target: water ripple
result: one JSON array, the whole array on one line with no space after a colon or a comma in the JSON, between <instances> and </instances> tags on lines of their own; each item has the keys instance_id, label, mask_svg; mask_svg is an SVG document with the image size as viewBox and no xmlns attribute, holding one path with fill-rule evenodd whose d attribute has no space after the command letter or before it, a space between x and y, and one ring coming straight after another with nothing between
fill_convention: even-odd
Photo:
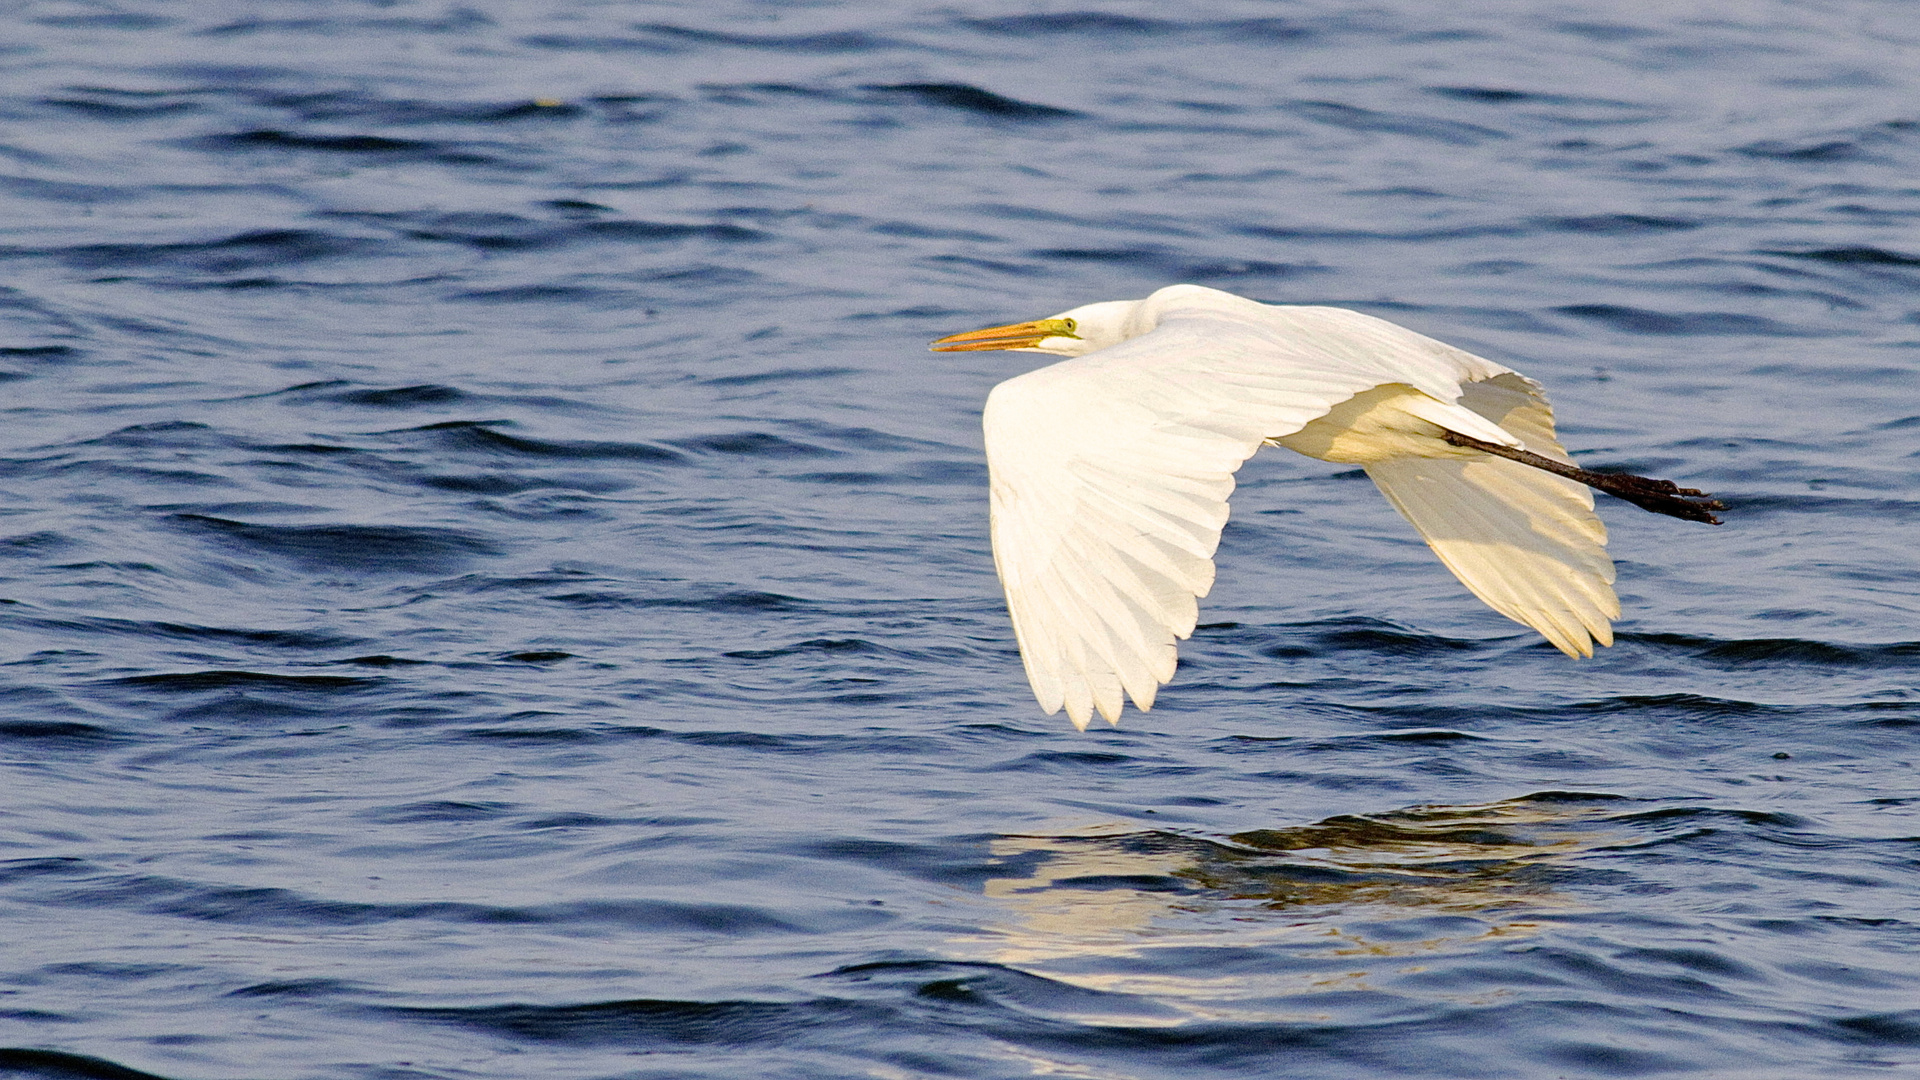
<instances>
[{"instance_id":1,"label":"water ripple","mask_svg":"<svg viewBox=\"0 0 1920 1080\"><path fill-rule=\"evenodd\" d=\"M52 1078L677 1076L1457 1076L1885 1076L1920 1069L1913 752L1920 609L1913 596L1916 139L1912 53L1879 0L1581 14L1466 5L911 10L878 4L198 9L132 0L17 19L0 151L0 412L0 924L0 1074ZM1575 663L1467 597L1353 469L1264 452L1241 470L1212 595L1156 710L1083 735L1033 705L991 567L979 402L1033 356L926 353L938 335L1149 292L1176 279L1376 314L1541 378L1569 449L1588 464L1694 479L1730 505L1724 528L1698 531L1604 503L1623 610L1614 647Z\"/></svg>"}]
</instances>

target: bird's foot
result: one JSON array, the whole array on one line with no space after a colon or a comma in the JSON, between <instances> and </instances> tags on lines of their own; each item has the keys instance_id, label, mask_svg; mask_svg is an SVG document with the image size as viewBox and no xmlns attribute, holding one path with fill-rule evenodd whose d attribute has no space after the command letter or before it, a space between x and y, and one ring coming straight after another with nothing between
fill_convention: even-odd
<instances>
[{"instance_id":1,"label":"bird's foot","mask_svg":"<svg viewBox=\"0 0 1920 1080\"><path fill-rule=\"evenodd\" d=\"M1683 488L1670 481L1622 473L1593 473L1583 469L1591 478L1577 477L1590 486L1649 511L1679 518L1713 524L1722 523L1711 511L1726 510L1724 504L1699 489Z\"/></svg>"},{"instance_id":2,"label":"bird's foot","mask_svg":"<svg viewBox=\"0 0 1920 1080\"><path fill-rule=\"evenodd\" d=\"M1727 509L1722 503L1700 490L1680 487L1675 482L1625 473L1602 473L1577 467L1524 450L1491 443L1452 431L1444 431L1440 438L1451 445L1475 449L1575 480L1652 512L1683 519L1713 524L1722 523L1711 511Z\"/></svg>"}]
</instances>

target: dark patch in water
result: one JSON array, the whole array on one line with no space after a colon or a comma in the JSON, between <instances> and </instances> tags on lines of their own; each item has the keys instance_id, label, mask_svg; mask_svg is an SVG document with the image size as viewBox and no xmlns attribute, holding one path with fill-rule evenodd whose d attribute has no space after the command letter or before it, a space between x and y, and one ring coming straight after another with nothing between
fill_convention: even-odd
<instances>
[{"instance_id":1,"label":"dark patch in water","mask_svg":"<svg viewBox=\"0 0 1920 1080\"><path fill-rule=\"evenodd\" d=\"M9 1047L0 1049L0 1069L13 1076L46 1080L169 1080L163 1076L126 1067L102 1058L51 1050Z\"/></svg>"},{"instance_id":2,"label":"dark patch in water","mask_svg":"<svg viewBox=\"0 0 1920 1080\"><path fill-rule=\"evenodd\" d=\"M450 801L444 800L381 808L367 812L364 816L369 820L388 823L461 822L491 820L499 818L511 811L512 807L506 803Z\"/></svg>"},{"instance_id":3,"label":"dark patch in water","mask_svg":"<svg viewBox=\"0 0 1920 1080\"><path fill-rule=\"evenodd\" d=\"M1832 1023L1848 1036L1866 1042L1906 1046L1920 1046L1920 1009L1856 1016L1836 1020Z\"/></svg>"},{"instance_id":4,"label":"dark patch in water","mask_svg":"<svg viewBox=\"0 0 1920 1080\"><path fill-rule=\"evenodd\" d=\"M181 692L259 688L281 690L323 692L368 688L380 684L377 679L345 676L288 675L232 670L171 673L126 677L115 681L123 685Z\"/></svg>"},{"instance_id":5,"label":"dark patch in water","mask_svg":"<svg viewBox=\"0 0 1920 1080\"><path fill-rule=\"evenodd\" d=\"M90 724L59 721L10 720L0 722L0 739L45 740L78 744L107 742L115 738L115 733Z\"/></svg>"},{"instance_id":6,"label":"dark patch in water","mask_svg":"<svg viewBox=\"0 0 1920 1080\"><path fill-rule=\"evenodd\" d=\"M44 531L0 538L0 557L38 558L76 545L74 541L57 533Z\"/></svg>"},{"instance_id":7,"label":"dark patch in water","mask_svg":"<svg viewBox=\"0 0 1920 1080\"><path fill-rule=\"evenodd\" d=\"M1482 647L1478 642L1383 628L1350 628L1337 630L1317 635L1320 647L1326 649L1372 652L1401 657L1414 657L1474 651Z\"/></svg>"},{"instance_id":8,"label":"dark patch in water","mask_svg":"<svg viewBox=\"0 0 1920 1080\"><path fill-rule=\"evenodd\" d=\"M718 32L666 24L642 24L638 28L669 38L697 44L719 44L803 54L830 54L866 52L885 48L890 43L885 39L857 31L849 31L793 35L755 35Z\"/></svg>"},{"instance_id":9,"label":"dark patch in water","mask_svg":"<svg viewBox=\"0 0 1920 1080\"><path fill-rule=\"evenodd\" d=\"M1765 140L1736 148L1736 152L1752 157L1786 161L1819 163L1848 161L1862 156L1864 150L1853 140L1836 139L1807 143L1802 143L1776 140Z\"/></svg>"},{"instance_id":10,"label":"dark patch in water","mask_svg":"<svg viewBox=\"0 0 1920 1080\"><path fill-rule=\"evenodd\" d=\"M410 408L425 405L447 404L465 400L470 396L453 387L426 384L388 389L375 389L351 391L330 395L331 400L346 404L385 408Z\"/></svg>"},{"instance_id":11,"label":"dark patch in water","mask_svg":"<svg viewBox=\"0 0 1920 1080\"><path fill-rule=\"evenodd\" d=\"M1582 304L1557 307L1553 311L1601 323L1615 329L1639 334L1662 335L1722 335L1786 337L1816 336L1817 332L1798 329L1763 316L1729 312L1700 312L1680 313L1658 312L1629 306L1608 304Z\"/></svg>"},{"instance_id":12,"label":"dark patch in water","mask_svg":"<svg viewBox=\"0 0 1920 1080\"><path fill-rule=\"evenodd\" d=\"M1605 235L1683 231L1700 227L1701 222L1678 218L1619 213L1542 219L1542 224L1548 227L1567 231Z\"/></svg>"},{"instance_id":13,"label":"dark patch in water","mask_svg":"<svg viewBox=\"0 0 1920 1080\"><path fill-rule=\"evenodd\" d=\"M353 984L342 980L317 978L259 983L229 991L227 996L239 998L304 999L320 999L337 998L358 989Z\"/></svg>"},{"instance_id":14,"label":"dark patch in water","mask_svg":"<svg viewBox=\"0 0 1920 1080\"><path fill-rule=\"evenodd\" d=\"M1622 634L1621 638L1669 649L1682 650L1704 660L1735 667L1765 663L1788 663L1824 666L1908 669L1920 661L1920 642L1901 642L1882 644L1853 644L1784 638L1725 641L1674 634Z\"/></svg>"},{"instance_id":15,"label":"dark patch in water","mask_svg":"<svg viewBox=\"0 0 1920 1080\"><path fill-rule=\"evenodd\" d=\"M0 347L0 356L18 357L22 358L61 359L77 357L81 355L80 350L70 346L12 346L8 347Z\"/></svg>"},{"instance_id":16,"label":"dark patch in water","mask_svg":"<svg viewBox=\"0 0 1920 1080\"><path fill-rule=\"evenodd\" d=\"M1461 100L1504 104L1513 102L1537 100L1544 96L1527 92L1508 89L1459 86L1427 88L1429 93Z\"/></svg>"},{"instance_id":17,"label":"dark patch in water","mask_svg":"<svg viewBox=\"0 0 1920 1080\"><path fill-rule=\"evenodd\" d=\"M954 83L909 83L886 85L869 85L866 89L882 93L908 96L924 104L946 107L988 116L1011 119L1047 119L1071 117L1081 115L1071 110L1015 100L970 85Z\"/></svg>"},{"instance_id":18,"label":"dark patch in water","mask_svg":"<svg viewBox=\"0 0 1920 1080\"><path fill-rule=\"evenodd\" d=\"M621 607L644 608L670 608L748 614L810 610L811 605L799 599L772 593L750 592L727 593L711 597L647 597L607 591L592 591L550 595L543 599L584 608Z\"/></svg>"},{"instance_id":19,"label":"dark patch in water","mask_svg":"<svg viewBox=\"0 0 1920 1080\"><path fill-rule=\"evenodd\" d=\"M743 432L674 440L674 444L690 449L733 455L783 457L806 457L831 455L837 452L829 449L763 432Z\"/></svg>"},{"instance_id":20,"label":"dark patch in water","mask_svg":"<svg viewBox=\"0 0 1920 1080\"><path fill-rule=\"evenodd\" d=\"M724 653L728 658L763 660L814 652L835 653L869 653L883 651L871 643L855 639L814 639L783 648L764 650L741 650Z\"/></svg>"},{"instance_id":21,"label":"dark patch in water","mask_svg":"<svg viewBox=\"0 0 1920 1080\"><path fill-rule=\"evenodd\" d=\"M1469 146L1510 137L1503 132L1477 125L1425 116L1386 113L1341 103L1325 101L1294 101L1283 107L1292 114L1318 123L1353 131L1406 135L1452 145Z\"/></svg>"},{"instance_id":22,"label":"dark patch in water","mask_svg":"<svg viewBox=\"0 0 1920 1080\"><path fill-rule=\"evenodd\" d=\"M1383 742L1442 744L1478 740L1483 737L1468 733L1442 729L1427 729L1423 730L1382 732L1369 735L1371 739Z\"/></svg>"},{"instance_id":23,"label":"dark patch in water","mask_svg":"<svg viewBox=\"0 0 1920 1080\"><path fill-rule=\"evenodd\" d=\"M1642 712L1669 712L1707 717L1738 716L1761 714L1776 711L1773 707L1744 701L1718 698L1686 693L1657 695L1625 695L1567 705L1568 710L1597 713Z\"/></svg>"},{"instance_id":24,"label":"dark patch in water","mask_svg":"<svg viewBox=\"0 0 1920 1080\"><path fill-rule=\"evenodd\" d=\"M450 421L408 429L397 434L426 433L439 445L448 449L479 450L555 459L655 461L664 462L684 460L684 454L657 444L568 440L543 440L508 434L493 429L507 421Z\"/></svg>"},{"instance_id":25,"label":"dark patch in water","mask_svg":"<svg viewBox=\"0 0 1920 1080\"><path fill-rule=\"evenodd\" d=\"M1785 250L1763 250L1759 253L1843 265L1920 267L1920 257L1869 246L1847 246L1849 247L1822 248L1799 251Z\"/></svg>"},{"instance_id":26,"label":"dark patch in water","mask_svg":"<svg viewBox=\"0 0 1920 1080\"><path fill-rule=\"evenodd\" d=\"M437 144L426 141L367 135L304 135L276 130L257 130L220 137L234 147L272 147L354 153L390 153L438 150Z\"/></svg>"},{"instance_id":27,"label":"dark patch in water","mask_svg":"<svg viewBox=\"0 0 1920 1080\"><path fill-rule=\"evenodd\" d=\"M377 245L374 241L310 229L282 229L248 232L214 241L164 244L92 244L65 249L62 257L76 265L95 269L153 267L169 267L199 273L228 273L367 253Z\"/></svg>"},{"instance_id":28,"label":"dark patch in water","mask_svg":"<svg viewBox=\"0 0 1920 1080\"><path fill-rule=\"evenodd\" d=\"M309 571L349 571L359 573L416 573L448 570L478 557L502 554L500 546L477 534L460 530L422 526L318 525L276 525L254 524L195 514L177 514L171 519L191 531L214 537L237 549L276 556Z\"/></svg>"},{"instance_id":29,"label":"dark patch in water","mask_svg":"<svg viewBox=\"0 0 1920 1080\"><path fill-rule=\"evenodd\" d=\"M995 17L965 20L965 24L976 29L994 33L1018 36L1041 34L1084 34L1099 35L1122 34L1162 34L1174 29L1175 24L1163 21L1096 11L1079 11Z\"/></svg>"},{"instance_id":30,"label":"dark patch in water","mask_svg":"<svg viewBox=\"0 0 1920 1080\"><path fill-rule=\"evenodd\" d=\"M387 1008L394 1016L475 1030L498 1037L581 1046L613 1045L641 1047L665 1045L776 1046L809 1041L838 1024L873 1022L882 1007L826 999L792 1003L737 1001L703 1002L663 1000L632 1000L570 1005L505 1005L464 1008Z\"/></svg>"}]
</instances>

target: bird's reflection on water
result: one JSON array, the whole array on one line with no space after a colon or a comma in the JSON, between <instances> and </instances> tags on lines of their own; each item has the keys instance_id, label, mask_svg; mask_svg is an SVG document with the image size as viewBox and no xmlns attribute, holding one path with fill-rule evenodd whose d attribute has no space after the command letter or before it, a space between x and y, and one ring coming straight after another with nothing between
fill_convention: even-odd
<instances>
[{"instance_id":1,"label":"bird's reflection on water","mask_svg":"<svg viewBox=\"0 0 1920 1080\"><path fill-rule=\"evenodd\" d=\"M1575 911L1579 900L1554 886L1578 854L1620 843L1619 831L1605 822L1632 801L1612 796L1542 793L1489 804L1417 807L1379 814L1339 816L1309 825L1250 831L1216 839L1120 826L1091 826L1049 835L1006 835L992 842L992 853L1015 874L987 880L983 895L1006 910L995 934L956 942L973 958L1016 966L1089 989L1154 996L1180 1007L1181 1015L1166 1022L1245 1016L1254 999L1376 988L1367 983L1382 960L1402 974L1416 957L1502 945L1535 934L1541 913ZM1293 963L1242 971L1224 951L1218 976L1193 976L1195 950L1245 950L1283 950ZM1271 1019L1276 1011L1254 1005L1254 1011Z\"/></svg>"}]
</instances>

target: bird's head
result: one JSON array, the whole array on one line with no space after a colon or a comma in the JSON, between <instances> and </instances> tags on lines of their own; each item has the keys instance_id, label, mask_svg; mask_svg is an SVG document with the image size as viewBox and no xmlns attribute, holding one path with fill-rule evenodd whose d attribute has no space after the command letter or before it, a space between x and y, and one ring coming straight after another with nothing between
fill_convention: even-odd
<instances>
[{"instance_id":1,"label":"bird's head","mask_svg":"<svg viewBox=\"0 0 1920 1080\"><path fill-rule=\"evenodd\" d=\"M1149 328L1132 325L1143 301L1110 301L1083 305L1047 319L992 327L943 337L930 344L931 351L946 352L1000 350L1034 351L1059 356L1078 356L1119 343Z\"/></svg>"}]
</instances>

